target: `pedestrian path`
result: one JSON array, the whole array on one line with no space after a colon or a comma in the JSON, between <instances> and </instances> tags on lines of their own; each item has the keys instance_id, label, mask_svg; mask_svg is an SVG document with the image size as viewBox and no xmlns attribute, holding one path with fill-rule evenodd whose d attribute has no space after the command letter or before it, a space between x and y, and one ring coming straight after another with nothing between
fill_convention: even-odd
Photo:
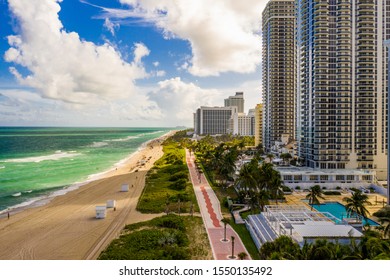
<instances>
[{"instance_id":1,"label":"pedestrian path","mask_svg":"<svg viewBox=\"0 0 390 280\"><path fill-rule=\"evenodd\" d=\"M204 224L206 228L213 254L214 259L221 260L238 259L237 255L244 251L247 255L246 259L251 259L250 256L238 235L230 225L227 225L226 234L227 241L223 241L224 237L224 225L221 221L223 217L221 212L219 200L203 174L197 171L194 161L195 159L193 154L186 150L186 158L192 183L194 188L195 193L200 209ZM234 238L234 243L232 247L232 235Z\"/></svg>"}]
</instances>

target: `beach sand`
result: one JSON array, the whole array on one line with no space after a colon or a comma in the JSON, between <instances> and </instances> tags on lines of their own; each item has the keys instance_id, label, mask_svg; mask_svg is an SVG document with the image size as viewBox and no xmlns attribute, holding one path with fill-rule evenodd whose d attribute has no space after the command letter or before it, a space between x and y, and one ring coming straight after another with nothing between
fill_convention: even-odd
<instances>
[{"instance_id":1,"label":"beach sand","mask_svg":"<svg viewBox=\"0 0 390 280\"><path fill-rule=\"evenodd\" d=\"M29 208L17 213L11 212L9 220L5 215L0 220L0 259L7 260L37 259L42 260L64 260L96 259L100 253L114 238L118 236L124 225L148 220L161 215L147 214L141 214L135 210L137 203L145 184L145 176L148 170L152 167L154 162L163 155L162 148L160 144L162 137L149 143L146 148L137 153L116 169L104 174L104 178L83 185L78 189L56 197L46 205L34 208ZM116 200L116 209L111 208L107 209L107 215L105 219L95 219L95 207L99 205L106 205L107 200ZM129 184L129 192L121 192L121 184ZM141 167L140 161L146 161Z\"/></svg>"}]
</instances>

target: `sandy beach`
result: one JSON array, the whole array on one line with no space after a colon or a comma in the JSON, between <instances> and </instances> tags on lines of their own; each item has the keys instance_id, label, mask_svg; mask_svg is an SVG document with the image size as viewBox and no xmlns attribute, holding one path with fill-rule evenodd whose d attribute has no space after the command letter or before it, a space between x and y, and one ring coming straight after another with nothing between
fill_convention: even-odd
<instances>
[{"instance_id":1,"label":"sandy beach","mask_svg":"<svg viewBox=\"0 0 390 280\"><path fill-rule=\"evenodd\" d=\"M154 162L163 155L161 141L167 135L148 143L147 147L137 153L117 168L105 174L103 178L87 183L78 189L56 197L46 205L27 209L17 213L11 212L9 220L5 215L0 220L0 259L7 260L37 259L42 260L64 260L96 259L104 248L109 244L111 240L118 236L124 225L151 219L160 215L142 214L135 210L138 199L141 194L145 184L145 176L148 170L152 167ZM106 200L116 200L116 209L107 209L107 215L105 219L95 219L95 207L99 205L106 205ZM129 184L129 192L121 192L121 184Z\"/></svg>"}]
</instances>

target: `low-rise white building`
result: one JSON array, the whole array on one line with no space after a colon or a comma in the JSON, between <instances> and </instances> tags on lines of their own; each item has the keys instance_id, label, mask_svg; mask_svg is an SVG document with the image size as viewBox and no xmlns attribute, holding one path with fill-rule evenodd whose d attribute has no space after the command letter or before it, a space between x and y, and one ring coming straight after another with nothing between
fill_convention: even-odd
<instances>
[{"instance_id":1,"label":"low-rise white building","mask_svg":"<svg viewBox=\"0 0 390 280\"><path fill-rule=\"evenodd\" d=\"M249 215L246 222L246 226L250 233L255 244L259 248L266 242L270 242L282 235L290 236L294 240L301 246L306 242L311 243L318 239L325 239L332 242L338 242L341 244L346 244L350 242L351 238L359 239L364 235L350 225L326 212L322 212L312 211L303 206L295 206L267 205L262 213L258 215Z\"/></svg>"},{"instance_id":2,"label":"low-rise white building","mask_svg":"<svg viewBox=\"0 0 390 280\"><path fill-rule=\"evenodd\" d=\"M294 189L298 187L302 189L308 189L315 185L332 189L339 187L343 189L352 187L356 188L365 187L369 187L376 184L376 171L355 169L318 169L306 167L276 167L276 170L280 172L284 185Z\"/></svg>"}]
</instances>

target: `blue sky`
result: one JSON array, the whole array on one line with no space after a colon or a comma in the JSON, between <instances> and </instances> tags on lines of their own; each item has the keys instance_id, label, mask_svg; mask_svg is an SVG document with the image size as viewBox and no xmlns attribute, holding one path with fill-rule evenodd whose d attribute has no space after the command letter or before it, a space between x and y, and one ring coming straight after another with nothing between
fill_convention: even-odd
<instances>
[{"instance_id":1,"label":"blue sky","mask_svg":"<svg viewBox=\"0 0 390 280\"><path fill-rule=\"evenodd\" d=\"M141 0L42 0L38 1L24 0L0 0L0 125L40 126L161 126L192 125L192 112L201 105L214 106L223 106L223 99L239 91L244 91L247 111L261 101L261 13L267 1L251 0L242 1L230 0Z\"/></svg>"}]
</instances>

